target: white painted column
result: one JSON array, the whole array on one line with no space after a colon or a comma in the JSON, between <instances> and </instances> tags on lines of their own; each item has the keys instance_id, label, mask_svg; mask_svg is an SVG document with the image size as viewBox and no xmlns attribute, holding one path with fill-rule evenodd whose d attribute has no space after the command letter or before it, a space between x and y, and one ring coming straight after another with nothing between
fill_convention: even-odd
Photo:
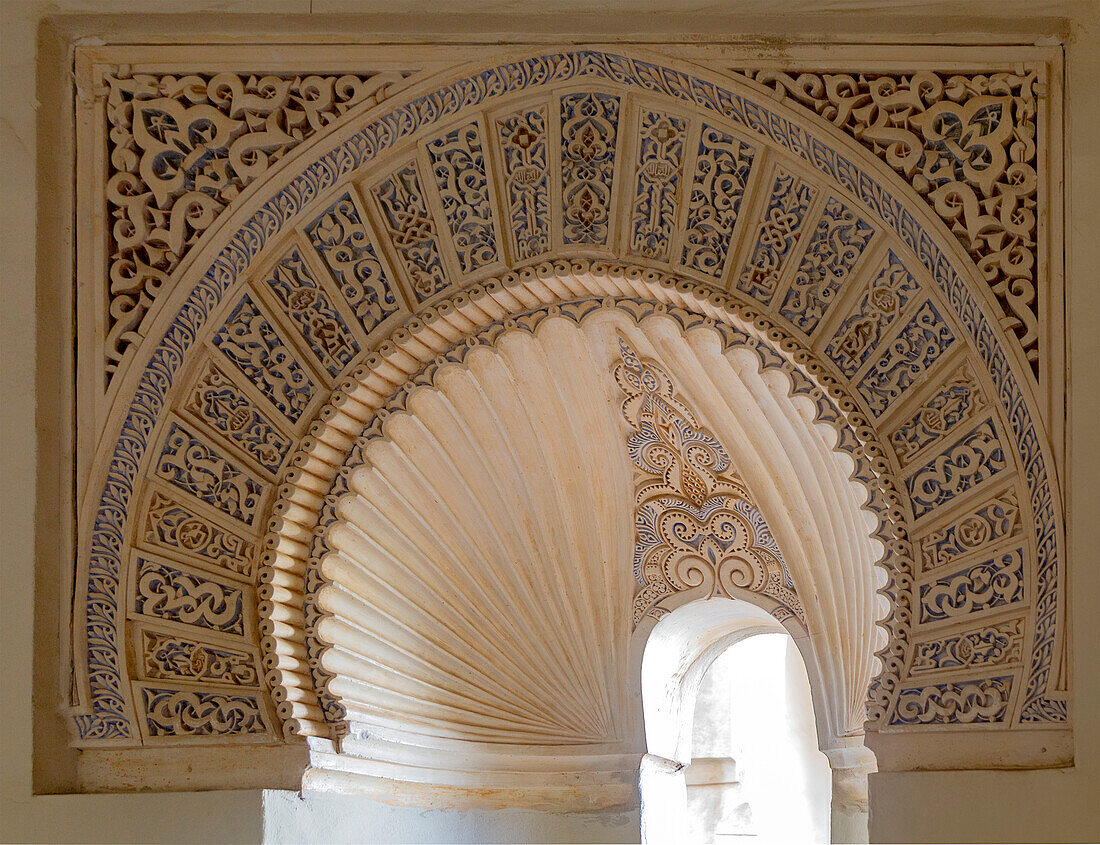
<instances>
[{"instance_id":1,"label":"white painted column","mask_svg":"<svg viewBox=\"0 0 1100 845\"><path fill-rule=\"evenodd\" d=\"M830 831L832 843L869 843L869 832L868 775L878 769L873 752L862 745L823 750L829 759L832 771L832 790Z\"/></svg>"},{"instance_id":2,"label":"white painted column","mask_svg":"<svg viewBox=\"0 0 1100 845\"><path fill-rule=\"evenodd\" d=\"M641 842L645 845L662 845L687 841L688 830L687 797L685 767L677 761L647 753L641 760L639 784L642 798L641 811Z\"/></svg>"}]
</instances>

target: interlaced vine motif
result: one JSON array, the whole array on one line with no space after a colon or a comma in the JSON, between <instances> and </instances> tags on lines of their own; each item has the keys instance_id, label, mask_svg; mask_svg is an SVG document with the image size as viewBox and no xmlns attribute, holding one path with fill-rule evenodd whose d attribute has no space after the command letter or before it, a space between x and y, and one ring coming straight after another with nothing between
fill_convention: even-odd
<instances>
[{"instance_id":1,"label":"interlaced vine motif","mask_svg":"<svg viewBox=\"0 0 1100 845\"><path fill-rule=\"evenodd\" d=\"M633 617L634 626L645 616L660 613L655 605L671 594L706 585L712 595L734 596L738 589L766 594L781 605L780 614L805 620L803 608L775 539L741 479L733 471L728 453L716 437L699 425L693 413L677 395L669 375L655 363L641 360L633 348L620 337L620 360L613 373L625 397L620 410L634 433L628 438L628 453L636 469L634 575L643 588L635 598Z\"/></svg>"},{"instance_id":2,"label":"interlaced vine motif","mask_svg":"<svg viewBox=\"0 0 1100 845\"><path fill-rule=\"evenodd\" d=\"M895 718L890 723L894 725L997 723L1004 721L1010 699L1013 680L1012 676L1007 675L975 681L947 683L925 687L904 689L899 695Z\"/></svg>"},{"instance_id":3,"label":"interlaced vine motif","mask_svg":"<svg viewBox=\"0 0 1100 845\"><path fill-rule=\"evenodd\" d=\"M158 492L153 493L147 511L143 539L146 544L194 556L200 561L225 570L232 576L251 580L255 562L255 546L244 538L215 524L179 502Z\"/></svg>"},{"instance_id":4,"label":"interlaced vine motif","mask_svg":"<svg viewBox=\"0 0 1100 845\"><path fill-rule=\"evenodd\" d=\"M915 646L911 674L948 669L968 668L972 666L998 665L1018 662L1022 656L1023 618L1016 618L964 632L921 642Z\"/></svg>"},{"instance_id":5,"label":"interlaced vine motif","mask_svg":"<svg viewBox=\"0 0 1100 845\"><path fill-rule=\"evenodd\" d=\"M646 110L642 121L635 195L631 210L631 250L645 257L660 260L667 260L674 231L679 187L681 182L687 124L685 120Z\"/></svg>"},{"instance_id":6,"label":"interlaced vine motif","mask_svg":"<svg viewBox=\"0 0 1100 845\"><path fill-rule=\"evenodd\" d=\"M164 736L207 737L233 735L264 734L267 730L257 695L233 695L184 689L144 688L142 692L142 705L146 715L147 730L152 737Z\"/></svg>"},{"instance_id":7,"label":"interlaced vine motif","mask_svg":"<svg viewBox=\"0 0 1100 845\"><path fill-rule=\"evenodd\" d=\"M105 363L109 378L130 345L140 338L143 317L189 249L225 208L245 188L294 147L338 119L353 106L378 103L387 97L411 72L401 71L358 75L260 76L229 73L180 75L132 74L122 70L105 76L109 163L106 199L112 221L109 242L109 309Z\"/></svg>"},{"instance_id":8,"label":"interlaced vine motif","mask_svg":"<svg viewBox=\"0 0 1100 845\"><path fill-rule=\"evenodd\" d=\"M714 278L721 276L726 260L755 154L753 147L720 130L703 125L695 166L694 184L691 190L687 223L684 233L681 263Z\"/></svg>"},{"instance_id":9,"label":"interlaced vine motif","mask_svg":"<svg viewBox=\"0 0 1100 845\"><path fill-rule=\"evenodd\" d=\"M1014 333L1034 368L1039 359L1037 276L1037 171L1036 119L1042 88L1036 71L946 76L926 71L905 75L786 73L772 70L746 71L753 79L806 106L849 133L908 179L969 251L1004 309L1003 326Z\"/></svg>"},{"instance_id":10,"label":"interlaced vine motif","mask_svg":"<svg viewBox=\"0 0 1100 845\"><path fill-rule=\"evenodd\" d=\"M237 686L258 686L260 679L252 654L248 651L203 643L184 636L145 630L142 634L142 661L140 669L144 677L154 679L164 678L191 681L206 681Z\"/></svg>"}]
</instances>

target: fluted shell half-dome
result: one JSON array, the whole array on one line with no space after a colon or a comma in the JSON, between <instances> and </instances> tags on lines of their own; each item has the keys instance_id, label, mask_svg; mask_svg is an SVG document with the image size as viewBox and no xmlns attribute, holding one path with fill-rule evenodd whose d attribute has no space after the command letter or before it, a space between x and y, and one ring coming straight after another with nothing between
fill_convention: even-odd
<instances>
[{"instance_id":1,"label":"fluted shell half-dome","mask_svg":"<svg viewBox=\"0 0 1100 845\"><path fill-rule=\"evenodd\" d=\"M871 669L875 596L871 569L881 550L867 538L872 524L859 509L866 493L849 479L851 461L831 451L835 434L812 422L812 411L791 402L787 381L763 376L749 358L722 347L716 334L704 328L686 332L668 317L653 316L638 324L620 310L603 308L581 321L549 317L533 332L516 328L437 371L432 385L418 388L361 451L361 464L351 467L321 563L323 585L316 595L321 666L332 676L327 689L357 722L440 739L557 747L638 742L640 722L636 653L632 652L632 606L642 588L634 573L637 474L627 444L633 433L623 415L623 395L613 373L621 358L620 338L645 359L661 363L706 430L723 444L747 489L756 495L803 603L813 645L808 665L838 735L859 721Z\"/></svg>"},{"instance_id":2,"label":"fluted shell half-dome","mask_svg":"<svg viewBox=\"0 0 1100 845\"><path fill-rule=\"evenodd\" d=\"M364 452L365 464L353 470L328 539L334 551L323 560L322 574L333 583L319 594L319 606L333 615L320 623L318 635L336 646L325 654L324 667L339 675L330 688L353 709L379 720L455 738L534 744L601 743L623 737L630 605L633 592L631 474L601 341L613 328L592 326L591 334L564 320L549 320L537 334L510 332L495 349L473 350L462 365L442 368L433 388L416 391L406 413L394 414Z\"/></svg>"}]
</instances>

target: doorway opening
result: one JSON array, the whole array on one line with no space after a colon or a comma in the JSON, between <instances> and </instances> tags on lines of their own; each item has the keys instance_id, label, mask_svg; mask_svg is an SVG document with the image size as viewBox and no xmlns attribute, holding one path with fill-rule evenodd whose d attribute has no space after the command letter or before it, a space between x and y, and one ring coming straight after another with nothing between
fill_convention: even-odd
<instances>
[{"instance_id":1,"label":"doorway opening","mask_svg":"<svg viewBox=\"0 0 1100 845\"><path fill-rule=\"evenodd\" d=\"M835 783L846 782L858 769L865 797L866 772L873 770L873 758L857 736L833 736L822 713L829 705L806 633L790 630L762 608L740 599L710 598L687 602L662 618L649 633L642 659L642 692L647 751L641 767L642 839L647 842L727 843L744 839L762 842L866 841L866 804L836 806Z\"/></svg>"},{"instance_id":2,"label":"doorway opening","mask_svg":"<svg viewBox=\"0 0 1100 845\"><path fill-rule=\"evenodd\" d=\"M830 765L819 749L810 686L803 660L790 634L774 632L749 636L720 653L705 671L696 696L691 736L691 761L685 768L688 838L691 843L728 843L750 838L759 843L799 841L829 843Z\"/></svg>"}]
</instances>

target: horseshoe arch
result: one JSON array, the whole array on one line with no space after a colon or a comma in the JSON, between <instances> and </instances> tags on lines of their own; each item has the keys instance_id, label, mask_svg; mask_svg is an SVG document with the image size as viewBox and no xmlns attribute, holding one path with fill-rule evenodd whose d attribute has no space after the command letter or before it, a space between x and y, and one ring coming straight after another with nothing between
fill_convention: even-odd
<instances>
[{"instance_id":1,"label":"horseshoe arch","mask_svg":"<svg viewBox=\"0 0 1100 845\"><path fill-rule=\"evenodd\" d=\"M245 77L115 82L110 106L131 122L133 142L113 154L117 186L142 178L162 217L123 203L119 220L164 219L171 250L127 251L116 229L115 278L138 278L141 294L114 299L99 446L89 451L73 612L74 742L91 753L106 748L309 745L316 782L362 770L454 791L496 784L491 774L523 759L539 801L560 798L561 785L537 781L537 763L582 749L616 801L643 746L634 715L615 725L591 713L634 712L631 673L654 613L699 594L696 580L631 571L645 501L623 401L613 372L632 355L666 379L677 423L731 461L707 483L775 545L768 575L729 582L728 593L760 603L799 637L815 684L821 735L839 743L866 740L888 767L1064 764L1072 744L1064 674L1060 495L1027 345L979 261L944 222L951 191L928 191L893 168L901 147L870 149L819 114L746 75L639 49L486 50L461 65L394 71L372 88L368 74L328 84L345 109L309 111L312 77L287 82L287 103L260 135L238 118L266 109ZM484 514L508 512L470 472L495 453L473 435L494 419L503 453L521 454L533 431L561 438L544 482L527 479L513 491L546 524L554 513L590 546L629 554L589 557L554 575L517 576L501 562L519 549L560 567L562 559L528 537ZM482 493L482 533L501 557L440 556L470 530L451 504L429 520L414 507L459 484ZM386 543L469 583L434 594L436 613L411 614L426 583L378 556ZM473 781L434 780L417 754L393 748L478 749ZM926 114L940 133L1004 102L1001 93L979 92L961 105L948 96ZM960 184L1013 144L995 131L951 171ZM555 402L505 400L503 371L555 390ZM603 524L587 521L562 491L577 483L604 502ZM578 454L618 483L604 495L570 457ZM424 624L382 628L356 612L393 621L399 606ZM398 496L396 466L421 480ZM491 653L496 682L472 668ZM187 161L165 151L168 143L192 145ZM445 598L468 602L443 619ZM570 639L549 622L574 619ZM456 460L425 465L415 451ZM530 689L489 688L524 678ZM514 654L493 645L508 633Z\"/></svg>"}]
</instances>

